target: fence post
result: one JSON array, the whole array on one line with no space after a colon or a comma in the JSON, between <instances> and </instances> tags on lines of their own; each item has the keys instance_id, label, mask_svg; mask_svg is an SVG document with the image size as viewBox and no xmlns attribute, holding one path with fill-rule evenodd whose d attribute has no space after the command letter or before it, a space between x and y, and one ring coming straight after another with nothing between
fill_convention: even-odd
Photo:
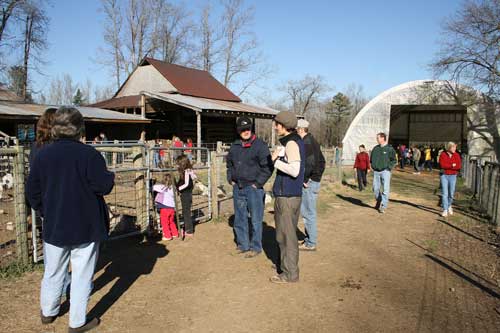
<instances>
[{"instance_id":1,"label":"fence post","mask_svg":"<svg viewBox=\"0 0 500 333\"><path fill-rule=\"evenodd\" d=\"M218 179L217 175L218 165L217 153L216 151L212 151L210 152L211 162L211 166L210 170L211 174L211 191L212 193L211 198L212 214L212 218L218 218L219 216L218 203L218 197L217 195L219 183L218 185Z\"/></svg>"},{"instance_id":2,"label":"fence post","mask_svg":"<svg viewBox=\"0 0 500 333\"><path fill-rule=\"evenodd\" d=\"M13 165L14 191L15 218L16 230L16 243L18 260L24 264L28 264L29 260L27 232L27 219L25 195L25 176L24 171L25 167L24 158L24 147L18 145L14 148L18 151L15 156ZM33 228L35 222L33 220Z\"/></svg>"},{"instance_id":3,"label":"fence post","mask_svg":"<svg viewBox=\"0 0 500 333\"><path fill-rule=\"evenodd\" d=\"M136 218L136 222L141 225L141 229L148 226L148 221L146 221L145 206L147 193L146 192L145 181L146 181L143 168L144 168L144 154L143 147L133 147L133 162L134 168L141 169L140 171L136 171L134 183L135 185Z\"/></svg>"},{"instance_id":4,"label":"fence post","mask_svg":"<svg viewBox=\"0 0 500 333\"><path fill-rule=\"evenodd\" d=\"M342 151L340 148L338 152L339 156L338 163L335 164L337 164L338 172L338 181L341 182L342 182ZM337 152L336 150L335 158L336 160L337 158Z\"/></svg>"},{"instance_id":5,"label":"fence post","mask_svg":"<svg viewBox=\"0 0 500 333\"><path fill-rule=\"evenodd\" d=\"M117 153L118 152L114 151L112 153L112 164L113 168L115 168L117 164ZM114 144L117 145L119 143L118 140L114 140Z\"/></svg>"}]
</instances>

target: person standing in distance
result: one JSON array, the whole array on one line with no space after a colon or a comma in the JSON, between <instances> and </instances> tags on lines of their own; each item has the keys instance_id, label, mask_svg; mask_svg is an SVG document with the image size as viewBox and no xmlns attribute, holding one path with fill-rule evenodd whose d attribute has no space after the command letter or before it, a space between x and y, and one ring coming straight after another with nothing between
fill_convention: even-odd
<instances>
[{"instance_id":1,"label":"person standing in distance","mask_svg":"<svg viewBox=\"0 0 500 333\"><path fill-rule=\"evenodd\" d=\"M388 145L386 135L386 134L382 132L377 134L376 138L378 143L372 150L370 159L371 161L371 167L374 172L373 175L373 190L375 195L376 203L375 208L379 210L380 213L384 213L387 208L389 200L391 175L392 169L396 166L397 162L396 153L392 146Z\"/></svg>"}]
</instances>

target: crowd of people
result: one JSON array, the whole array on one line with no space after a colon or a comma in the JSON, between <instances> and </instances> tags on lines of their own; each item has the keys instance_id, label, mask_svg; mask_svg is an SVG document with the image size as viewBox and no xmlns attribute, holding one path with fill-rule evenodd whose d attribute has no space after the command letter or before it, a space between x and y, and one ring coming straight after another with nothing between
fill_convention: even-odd
<instances>
[{"instance_id":1,"label":"crowd of people","mask_svg":"<svg viewBox=\"0 0 500 333\"><path fill-rule=\"evenodd\" d=\"M153 156L153 166L156 168L160 168L169 166L174 165L177 158L182 155L186 155L190 162L194 161L193 160L193 142L191 138L187 138L185 143L179 137L174 135L171 140L163 141L159 139L156 139L154 144L155 150Z\"/></svg>"},{"instance_id":2,"label":"crowd of people","mask_svg":"<svg viewBox=\"0 0 500 333\"><path fill-rule=\"evenodd\" d=\"M107 169L105 157L92 146L85 144L83 117L77 109L70 107L61 107L57 109L48 109L38 121L36 141L30 154L30 172L26 186L26 195L30 204L43 219L43 248L45 265L40 294L41 322L45 324L52 323L58 317L62 293L68 292L70 300L69 332L85 332L99 326L99 318L87 318L86 313L100 244L107 239L110 231L109 218L104 198L114 187L114 174ZM232 143L227 156L227 180L233 189L234 231L236 238L235 254L246 260L259 256L263 250L262 240L265 198L264 187L275 171L275 178L271 189L274 197L274 219L280 256L276 274L270 277L271 283L286 284L299 282L299 251L317 251L318 241L316 203L325 166L325 159L318 143L309 131L309 123L290 112L282 111L274 119L275 129L280 143L271 154L268 144L255 135L251 119L241 116L237 121L237 139ZM169 241L182 236L186 239L193 239L195 230L191 215L193 182L197 179L190 157L192 141L188 139L188 147L175 136L171 143L178 151L174 160L179 176L178 181L170 174L165 174L163 179L153 186L155 204L160 213L162 240ZM373 171L373 190L376 202L375 208L384 213L388 207L392 172L398 163L398 154L388 142L386 133L377 133L377 145L368 153L364 145L360 145L354 166L360 192L368 186L367 174ZM438 156L442 194L442 217L453 214L452 206L457 175L461 166L460 156L456 151L456 144L450 142ZM400 168L408 163L402 158L421 160L417 146L410 149L400 146ZM179 192L184 223L183 229L179 231L175 222L176 211L175 196ZM300 215L304 222L305 239L299 243L297 232ZM429 161L428 167L432 168L433 153L431 146L423 151L424 161Z\"/></svg>"},{"instance_id":3,"label":"crowd of people","mask_svg":"<svg viewBox=\"0 0 500 333\"><path fill-rule=\"evenodd\" d=\"M461 169L461 159L460 155L457 151L457 144L451 141L437 149L431 145L422 147L415 145L408 148L404 144L398 145L397 151L390 145L387 142L386 134L382 132L377 134L377 144L373 149L370 154L367 153L364 145L360 145L353 168L356 170L356 175L359 191L363 191L367 186L367 174L373 169L373 190L376 202L375 207L381 213L385 213L389 201L391 176L394 168L399 164L400 168L404 169L405 165L412 163L415 170L414 174L419 175L423 167L431 172L434 168L439 168L440 172L441 205L442 211L441 216L446 217L453 214L452 204L455 191L457 176Z\"/></svg>"},{"instance_id":4,"label":"crowd of people","mask_svg":"<svg viewBox=\"0 0 500 333\"><path fill-rule=\"evenodd\" d=\"M87 318L86 312L100 245L108 237L110 230L108 210L104 199L113 189L115 175L107 169L106 158L91 145L85 145L85 133L83 116L77 109L69 107L47 109L37 123L37 138L30 152L30 172L26 186L26 196L31 206L43 220L42 240L45 264L40 293L41 319L42 324L52 323L58 317L62 295L66 292L70 300L69 332L86 332L100 325L100 318ZM245 116L237 120L238 139L232 144L227 157L227 180L233 187L233 197L235 217L236 253L247 259L257 257L262 251L262 227L264 211L264 187L276 169L276 175L273 186L276 238L280 251L280 263L277 268L277 274L269 278L271 282L283 284L297 282L299 278L298 260L300 250L315 251L317 246L316 204L321 178L325 168L325 160L318 143L308 131L309 123L302 118L299 122L292 112L280 112L275 118L275 129L280 138L280 145L272 153L265 142L255 136L251 120ZM160 212L163 240L171 240L182 235L187 239L192 239L195 231L191 217L192 191L196 176L192 164L192 141L188 139L186 146L175 136L172 141L172 146L179 149L174 159L180 179L176 182L171 174L165 174L162 180L153 186L155 204ZM178 230L175 221L176 207L174 197L176 191L180 196L184 223L183 230ZM304 218L306 238L300 244L296 233L300 214ZM103 132L94 143L107 141ZM251 231L248 222L249 213L251 218Z\"/></svg>"},{"instance_id":5,"label":"crowd of people","mask_svg":"<svg viewBox=\"0 0 500 333\"><path fill-rule=\"evenodd\" d=\"M400 144L397 148L397 156L400 168L403 169L407 166L414 167L414 174L420 174L421 171L426 170L431 172L435 169L439 169L440 167L439 159L442 152L446 150L443 145L439 146L429 145L413 145L408 147L404 144Z\"/></svg>"}]
</instances>

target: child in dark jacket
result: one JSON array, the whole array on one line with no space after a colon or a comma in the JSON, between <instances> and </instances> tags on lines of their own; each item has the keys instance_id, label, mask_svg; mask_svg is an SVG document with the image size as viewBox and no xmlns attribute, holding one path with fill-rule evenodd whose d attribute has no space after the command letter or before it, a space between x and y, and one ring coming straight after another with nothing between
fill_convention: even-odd
<instances>
[{"instance_id":1,"label":"child in dark jacket","mask_svg":"<svg viewBox=\"0 0 500 333\"><path fill-rule=\"evenodd\" d=\"M354 169L356 169L356 173L358 184L359 191L363 191L363 190L367 185L367 178L366 178L368 171L369 173L370 158L363 144L359 146L359 153L357 153L354 166Z\"/></svg>"},{"instance_id":2,"label":"child in dark jacket","mask_svg":"<svg viewBox=\"0 0 500 333\"><path fill-rule=\"evenodd\" d=\"M181 203L182 207L182 213L184 221L184 236L187 238L192 237L194 233L194 225L192 219L191 213L192 199L192 191L194 186L194 182L197 178L197 177L192 168L191 162L189 160L187 156L183 154L176 158L176 162L178 169L180 179L177 183L177 189L180 194Z\"/></svg>"}]
</instances>

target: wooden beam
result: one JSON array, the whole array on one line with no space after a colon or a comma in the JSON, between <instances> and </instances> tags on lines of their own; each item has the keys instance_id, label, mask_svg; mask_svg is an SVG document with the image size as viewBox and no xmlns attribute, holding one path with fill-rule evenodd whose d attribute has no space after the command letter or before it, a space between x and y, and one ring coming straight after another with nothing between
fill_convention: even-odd
<instances>
[{"instance_id":1,"label":"wooden beam","mask_svg":"<svg viewBox=\"0 0 500 333\"><path fill-rule=\"evenodd\" d=\"M272 124L271 131L271 146L274 147L275 145L276 139L275 122L273 119L271 123Z\"/></svg>"},{"instance_id":2,"label":"wooden beam","mask_svg":"<svg viewBox=\"0 0 500 333\"><path fill-rule=\"evenodd\" d=\"M197 147L200 148L201 148L201 113L200 111L196 111L196 122L197 140ZM198 164L201 163L201 150L197 150L197 162Z\"/></svg>"},{"instance_id":3,"label":"wooden beam","mask_svg":"<svg viewBox=\"0 0 500 333\"><path fill-rule=\"evenodd\" d=\"M145 119L146 109L146 96L143 94L141 94L140 106L141 108L141 116L144 120Z\"/></svg>"}]
</instances>

